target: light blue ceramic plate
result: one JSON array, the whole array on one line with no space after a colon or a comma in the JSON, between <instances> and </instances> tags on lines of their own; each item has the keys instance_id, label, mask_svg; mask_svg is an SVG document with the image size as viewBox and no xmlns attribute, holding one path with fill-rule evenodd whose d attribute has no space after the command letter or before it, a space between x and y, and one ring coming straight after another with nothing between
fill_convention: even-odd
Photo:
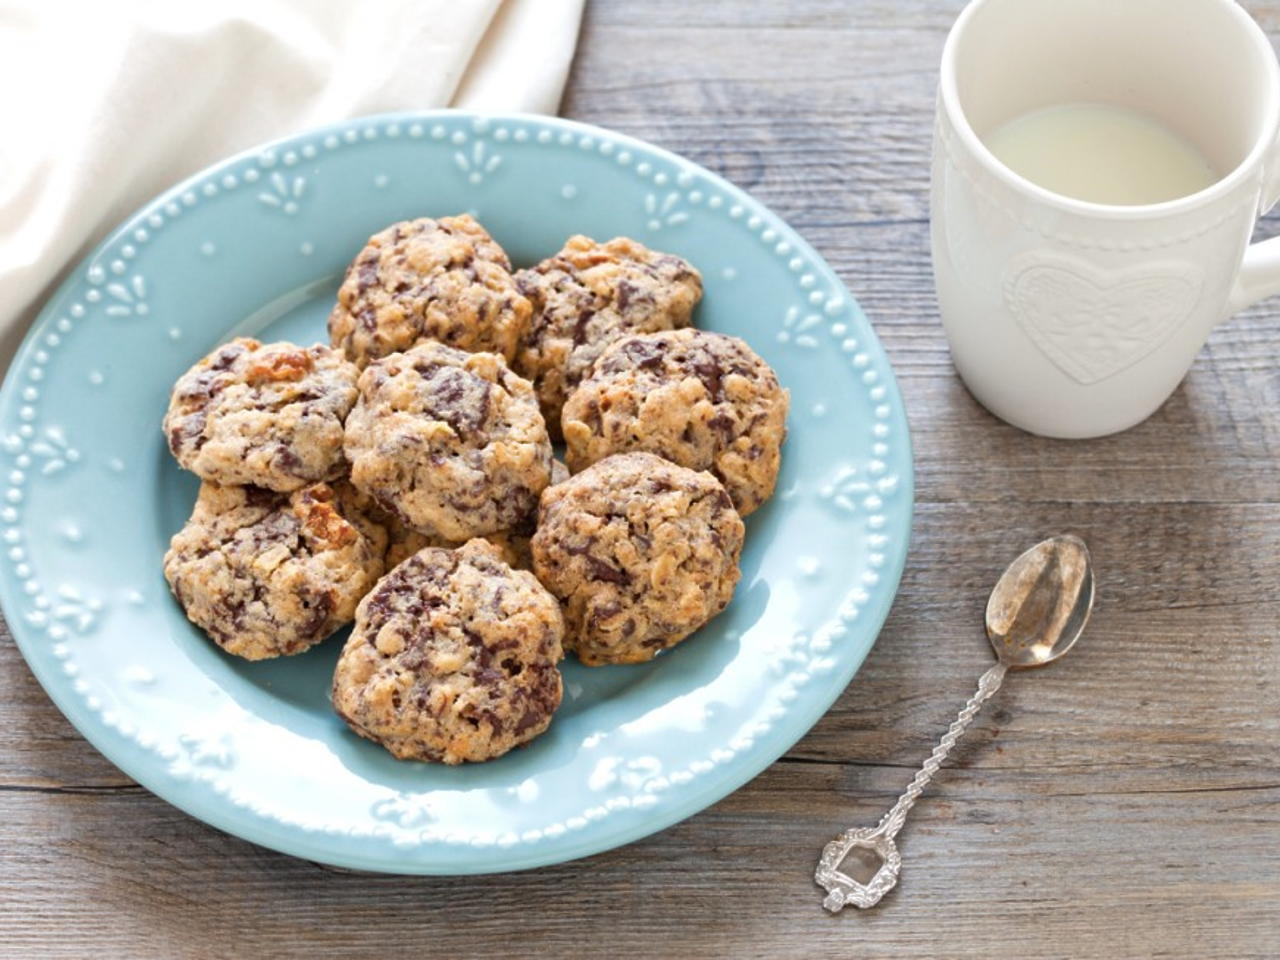
<instances>
[{"instance_id":1,"label":"light blue ceramic plate","mask_svg":"<svg viewBox=\"0 0 1280 960\"><path fill-rule=\"evenodd\" d=\"M846 686L871 646L893 599L906 553L912 502L911 453L901 401L887 360L858 305L818 255L774 215L727 182L680 157L606 130L553 119L440 112L374 117L306 133L227 160L167 192L123 225L77 269L44 309L4 384L0 412L4 484L0 485L0 600L18 643L44 687L81 733L131 777L192 815L251 841L313 860L368 870L447 874L510 870L564 861L628 842L690 816L754 777L805 733ZM744 337L774 366L793 400L778 496L750 518L741 582L730 608L692 639L648 665L591 669L565 662L566 701L545 737L494 762L456 769L402 762L348 732L327 705L328 683L342 636L302 656L252 665L222 654L183 618L160 576L163 549L189 513L198 484L173 464L159 428L170 385L192 362L236 333L308 343L321 340L341 271L371 233L397 219L467 210L478 216L520 266L552 253L574 232L605 239L621 233L690 259L705 277L697 324Z\"/></svg>"}]
</instances>

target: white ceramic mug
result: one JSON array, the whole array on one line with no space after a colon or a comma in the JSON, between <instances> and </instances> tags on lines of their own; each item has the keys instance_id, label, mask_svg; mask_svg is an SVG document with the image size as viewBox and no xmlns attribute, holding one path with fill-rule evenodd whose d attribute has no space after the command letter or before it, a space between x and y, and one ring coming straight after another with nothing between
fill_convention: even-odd
<instances>
[{"instance_id":1,"label":"white ceramic mug","mask_svg":"<svg viewBox=\"0 0 1280 960\"><path fill-rule=\"evenodd\" d=\"M960 15L947 41L942 63L932 177L932 251L941 314L957 370L973 394L992 412L1022 429L1055 437L1092 437L1123 430L1150 416L1177 387L1215 323L1280 288L1280 238L1248 246L1255 221L1280 195L1280 72L1268 38L1232 0L974 0ZM1223 177L1201 192L1168 202L1139 206L1111 206L1061 197L1003 167L978 138L1003 122L1041 106L1082 101L1114 103L1145 111L1197 145Z\"/></svg>"}]
</instances>

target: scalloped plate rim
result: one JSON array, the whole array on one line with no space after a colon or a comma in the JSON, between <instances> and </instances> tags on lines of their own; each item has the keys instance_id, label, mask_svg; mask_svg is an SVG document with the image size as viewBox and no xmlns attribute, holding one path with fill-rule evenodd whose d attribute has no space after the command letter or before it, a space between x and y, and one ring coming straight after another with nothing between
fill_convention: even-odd
<instances>
[{"instance_id":1,"label":"scalloped plate rim","mask_svg":"<svg viewBox=\"0 0 1280 960\"><path fill-rule=\"evenodd\" d=\"M15 577L0 566L0 601L14 641L42 688L75 729L112 764L153 794L188 815L230 835L280 853L344 868L400 875L459 876L516 872L577 860L643 839L705 810L761 774L809 732L847 688L877 640L897 594L910 545L914 516L914 449L900 389L878 336L867 318L873 338L868 348L890 374L884 381L905 466L899 487L901 528L870 604L863 608L859 630L870 634L870 642L830 677L828 689L788 715L786 733L773 733L735 756L723 775L708 774L683 791L681 800L647 813L640 822L620 827L612 819L549 843L546 838L500 849L502 865L466 862L465 852L486 853L441 842L396 850L393 863L387 855L337 854L323 842L327 834L269 821L231 804L200 780L181 782L169 775L163 760L104 724L49 660L28 652L39 641L33 628L8 612L18 609ZM675 166L694 169L734 202L768 215L783 229L796 252L811 257L813 268L861 314L857 299L826 261L794 228L760 201L715 172L672 151L618 131L571 119L516 112L445 109L385 111L306 128L247 148L208 165L156 195L128 215L72 267L45 300L7 370L0 391L0 423L10 423L17 400L16 374L39 347L38 339L54 315L52 305L102 253L124 237L148 213L228 169L268 151L303 140L371 124L414 124L449 118L532 124L594 137L606 136L619 146L655 156Z\"/></svg>"}]
</instances>

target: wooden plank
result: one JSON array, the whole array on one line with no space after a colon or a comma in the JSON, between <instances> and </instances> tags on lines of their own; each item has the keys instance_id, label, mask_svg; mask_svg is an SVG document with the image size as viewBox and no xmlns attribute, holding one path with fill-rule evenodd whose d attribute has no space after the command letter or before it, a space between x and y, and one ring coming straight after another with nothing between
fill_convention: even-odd
<instances>
[{"instance_id":1,"label":"wooden plank","mask_svg":"<svg viewBox=\"0 0 1280 960\"><path fill-rule=\"evenodd\" d=\"M780 764L723 804L654 838L574 864L501 877L438 879L344 874L266 852L195 823L150 796L22 796L6 799L6 821L13 833L0 854L0 869L24 874L20 897L0 895L0 940L14 957L99 955L141 957L311 956L372 957L407 955L490 957L529 956L835 956L968 957L1153 956L1155 943L1180 956L1237 958L1275 953L1275 883L1239 872L1240 860L1253 860L1276 876L1280 849L1257 849L1258 832L1280 824L1280 787L1196 793L1081 794L1069 788L1035 795L1036 776L1010 772L997 778L980 765L949 773L913 819L901 843L906 862L901 886L877 913L826 916L810 876L813 859L831 833L850 822L872 822L904 778L902 769L795 762Z\"/></svg>"}]
</instances>

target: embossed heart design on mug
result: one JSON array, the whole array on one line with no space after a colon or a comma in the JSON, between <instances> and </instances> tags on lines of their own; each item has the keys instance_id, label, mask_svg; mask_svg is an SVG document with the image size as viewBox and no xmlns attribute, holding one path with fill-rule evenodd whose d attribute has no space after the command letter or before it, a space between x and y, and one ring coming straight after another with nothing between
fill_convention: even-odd
<instances>
[{"instance_id":1,"label":"embossed heart design on mug","mask_svg":"<svg viewBox=\"0 0 1280 960\"><path fill-rule=\"evenodd\" d=\"M1199 297L1202 282L1199 269L1192 263L1167 262L1107 271L1065 256L1035 251L1011 260L1004 278L1005 303L1027 336L1060 369L1082 385L1094 384L1122 371L1159 347L1187 319Z\"/></svg>"}]
</instances>

